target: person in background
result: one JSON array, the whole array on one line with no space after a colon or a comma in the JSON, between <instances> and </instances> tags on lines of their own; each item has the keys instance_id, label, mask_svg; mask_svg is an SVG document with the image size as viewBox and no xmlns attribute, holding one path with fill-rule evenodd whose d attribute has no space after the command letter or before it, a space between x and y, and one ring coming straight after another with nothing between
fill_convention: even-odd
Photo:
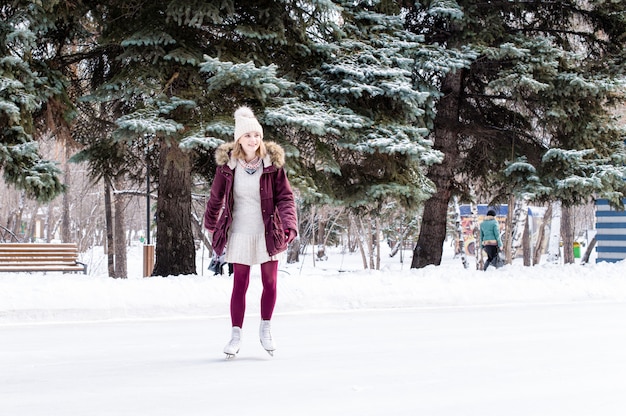
<instances>
[{"instance_id":1,"label":"person in background","mask_svg":"<svg viewBox=\"0 0 626 416\"><path fill-rule=\"evenodd\" d=\"M259 334L262 346L272 356L275 349L270 324L276 300L279 255L286 250L288 245L297 235L297 216L294 196L284 168L285 154L281 146L273 142L264 142L262 127L249 107L239 107L234 114L235 120L234 141L220 145L215 152L217 168L204 215L204 226L212 236L213 249L220 254L225 251L225 261L233 264L233 287L230 306L232 328L231 339L223 350L228 359L234 357L240 350L246 303L246 294L249 283L251 265L260 264L263 289L261 299L261 320Z\"/></svg>"},{"instance_id":2,"label":"person in background","mask_svg":"<svg viewBox=\"0 0 626 416\"><path fill-rule=\"evenodd\" d=\"M493 209L489 209L486 218L480 223L480 238L481 246L487 254L487 261L485 262L483 270L487 270L488 266L493 263L497 256L499 251L502 247L502 243L501 241L498 221L496 219L496 211Z\"/></svg>"}]
</instances>

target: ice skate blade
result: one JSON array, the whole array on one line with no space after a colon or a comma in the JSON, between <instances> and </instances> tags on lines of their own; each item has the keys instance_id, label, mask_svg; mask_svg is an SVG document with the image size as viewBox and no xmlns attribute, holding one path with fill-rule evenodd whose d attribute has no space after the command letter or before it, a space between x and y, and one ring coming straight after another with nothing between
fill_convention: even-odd
<instances>
[{"instance_id":1,"label":"ice skate blade","mask_svg":"<svg viewBox=\"0 0 626 416\"><path fill-rule=\"evenodd\" d=\"M273 357L274 355L274 350L266 350L269 355Z\"/></svg>"},{"instance_id":2,"label":"ice skate blade","mask_svg":"<svg viewBox=\"0 0 626 416\"><path fill-rule=\"evenodd\" d=\"M236 356L236 354L233 354L225 353L226 357L225 356L226 360L231 360L235 358Z\"/></svg>"}]
</instances>

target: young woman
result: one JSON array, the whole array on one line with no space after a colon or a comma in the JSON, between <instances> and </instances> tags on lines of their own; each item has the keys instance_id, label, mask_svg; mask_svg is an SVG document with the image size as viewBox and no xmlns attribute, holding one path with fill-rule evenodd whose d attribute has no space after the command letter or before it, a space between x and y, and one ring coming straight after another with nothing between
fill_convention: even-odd
<instances>
[{"instance_id":1,"label":"young woman","mask_svg":"<svg viewBox=\"0 0 626 416\"><path fill-rule=\"evenodd\" d=\"M235 123L234 142L223 144L216 149L215 158L218 165L204 216L204 225L212 236L213 249L218 253L225 253L227 262L233 264L233 288L230 306L232 329L231 339L224 349L228 359L238 354L241 344L242 332L251 265L260 264L262 282L260 340L264 349L272 356L275 347L271 334L270 322L276 301L277 277L279 256L297 235L297 220L294 196L284 169L285 159L284 151L276 142L263 142L263 129L251 110L247 107L240 107L235 113Z\"/></svg>"},{"instance_id":2,"label":"young woman","mask_svg":"<svg viewBox=\"0 0 626 416\"><path fill-rule=\"evenodd\" d=\"M484 270L487 270L488 266L493 263L499 251L502 247L502 242L500 237L499 226L496 217L496 212L494 209L490 209L487 213L486 219L482 221L480 225L480 239L482 248L484 249L487 255L487 260L484 265Z\"/></svg>"}]
</instances>

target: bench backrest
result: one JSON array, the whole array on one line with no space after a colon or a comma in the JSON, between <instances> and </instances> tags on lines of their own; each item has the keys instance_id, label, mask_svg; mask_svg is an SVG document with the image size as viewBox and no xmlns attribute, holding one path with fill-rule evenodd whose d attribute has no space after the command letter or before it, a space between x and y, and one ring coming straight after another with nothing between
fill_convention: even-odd
<instances>
[{"instance_id":1,"label":"bench backrest","mask_svg":"<svg viewBox=\"0 0 626 416\"><path fill-rule=\"evenodd\" d=\"M71 258L76 259L78 256L78 249L77 244L73 243L0 243L0 257L30 258L35 257L53 257L57 256L67 258Z\"/></svg>"},{"instance_id":2,"label":"bench backrest","mask_svg":"<svg viewBox=\"0 0 626 416\"><path fill-rule=\"evenodd\" d=\"M78 248L76 243L0 243L0 272L10 272L29 271L33 272L42 271L82 271L85 275L87 272L87 265L78 261L79 255Z\"/></svg>"}]
</instances>

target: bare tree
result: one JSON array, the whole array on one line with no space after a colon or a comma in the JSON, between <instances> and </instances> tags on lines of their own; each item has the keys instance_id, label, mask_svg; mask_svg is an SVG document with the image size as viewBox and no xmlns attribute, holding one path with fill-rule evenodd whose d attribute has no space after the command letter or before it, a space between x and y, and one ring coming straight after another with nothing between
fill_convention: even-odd
<instances>
[{"instance_id":1,"label":"bare tree","mask_svg":"<svg viewBox=\"0 0 626 416\"><path fill-rule=\"evenodd\" d=\"M574 240L572 224L572 213L573 209L571 206L563 205L562 207L562 211L560 227L560 231L563 244L563 260L565 264L569 264L575 262L573 251L573 246Z\"/></svg>"},{"instance_id":2,"label":"bare tree","mask_svg":"<svg viewBox=\"0 0 626 416\"><path fill-rule=\"evenodd\" d=\"M125 203L123 194L115 192L113 197L114 205L114 253L115 257L114 278L128 278L127 263L127 250L126 243L125 220ZM122 181L119 176L115 180L116 186L119 190Z\"/></svg>"}]
</instances>

